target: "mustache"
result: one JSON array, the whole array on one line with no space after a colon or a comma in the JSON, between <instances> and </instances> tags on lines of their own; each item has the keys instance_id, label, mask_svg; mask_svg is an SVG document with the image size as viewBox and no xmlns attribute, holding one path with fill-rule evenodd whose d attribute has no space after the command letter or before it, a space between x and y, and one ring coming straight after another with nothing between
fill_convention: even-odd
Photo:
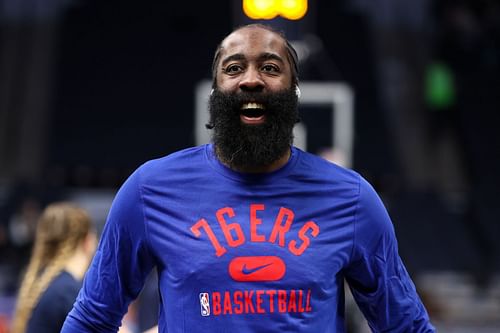
<instances>
[{"instance_id":1,"label":"mustache","mask_svg":"<svg viewBox=\"0 0 500 333\"><path fill-rule=\"evenodd\" d=\"M236 106L249 102L253 102L261 104L268 104L272 98L272 97L284 92L271 93L267 92L253 92L225 93L218 91L214 91L214 93L218 93L225 96L228 100L228 102Z\"/></svg>"},{"instance_id":2,"label":"mustache","mask_svg":"<svg viewBox=\"0 0 500 333\"><path fill-rule=\"evenodd\" d=\"M290 88L275 92L262 92L258 91L246 92L223 92L218 89L213 90L210 96L210 101L217 101L219 109L221 107L230 112L234 112L235 115L240 113L242 105L248 102L262 104L265 108L265 112L275 112L283 107L282 101L287 99L290 95L295 96L295 91ZM209 123L205 124L206 129L213 129L215 126L214 119L210 119ZM297 115L295 122L296 123L300 122L300 117ZM211 104L213 103L209 103L209 109Z\"/></svg>"}]
</instances>

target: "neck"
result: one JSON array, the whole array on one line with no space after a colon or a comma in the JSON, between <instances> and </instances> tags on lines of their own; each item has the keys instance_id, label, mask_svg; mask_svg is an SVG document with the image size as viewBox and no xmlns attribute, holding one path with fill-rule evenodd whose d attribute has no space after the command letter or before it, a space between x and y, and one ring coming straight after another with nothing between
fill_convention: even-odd
<instances>
[{"instance_id":1,"label":"neck","mask_svg":"<svg viewBox=\"0 0 500 333\"><path fill-rule=\"evenodd\" d=\"M70 257L64 268L67 272L71 274L76 280L82 280L86 271L88 267L89 262L88 257L81 249L77 249L75 253Z\"/></svg>"},{"instance_id":2,"label":"neck","mask_svg":"<svg viewBox=\"0 0 500 333\"><path fill-rule=\"evenodd\" d=\"M233 170L238 172L249 173L267 173L272 172L279 169L285 165L288 161L291 155L291 149L287 149L283 155L275 161L269 165L247 166L238 166L238 167L230 165L229 163L225 161L217 151L216 147L216 154L219 160L226 166Z\"/></svg>"}]
</instances>

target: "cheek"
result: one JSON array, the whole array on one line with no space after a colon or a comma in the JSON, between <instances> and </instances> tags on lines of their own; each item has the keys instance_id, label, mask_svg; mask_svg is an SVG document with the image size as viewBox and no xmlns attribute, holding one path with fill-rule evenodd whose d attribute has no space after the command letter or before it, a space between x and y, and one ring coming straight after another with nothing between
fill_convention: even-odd
<instances>
[{"instance_id":1,"label":"cheek","mask_svg":"<svg viewBox=\"0 0 500 333\"><path fill-rule=\"evenodd\" d=\"M289 78L281 77L281 78L270 80L266 82L266 85L269 90L274 91L282 91L286 89L289 89L292 85L291 81Z\"/></svg>"},{"instance_id":2,"label":"cheek","mask_svg":"<svg viewBox=\"0 0 500 333\"><path fill-rule=\"evenodd\" d=\"M225 92L230 92L235 91L239 88L238 82L239 81L234 78L219 77L216 81L216 86L220 91Z\"/></svg>"}]
</instances>

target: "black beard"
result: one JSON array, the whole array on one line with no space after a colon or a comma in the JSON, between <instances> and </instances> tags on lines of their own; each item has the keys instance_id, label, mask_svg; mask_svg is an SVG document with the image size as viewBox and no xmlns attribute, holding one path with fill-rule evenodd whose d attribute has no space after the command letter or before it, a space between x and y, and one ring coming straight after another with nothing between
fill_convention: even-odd
<instances>
[{"instance_id":1,"label":"black beard","mask_svg":"<svg viewBox=\"0 0 500 333\"><path fill-rule=\"evenodd\" d=\"M274 93L247 92L241 93L225 93L215 89L211 95L209 101L210 123L206 126L214 130L212 138L216 148L216 153L220 160L232 168L240 169L269 166L283 156L293 143L293 128L298 119L298 98L293 88ZM250 101L264 105L266 118L264 124L250 125L244 124L240 119L241 105Z\"/></svg>"}]
</instances>

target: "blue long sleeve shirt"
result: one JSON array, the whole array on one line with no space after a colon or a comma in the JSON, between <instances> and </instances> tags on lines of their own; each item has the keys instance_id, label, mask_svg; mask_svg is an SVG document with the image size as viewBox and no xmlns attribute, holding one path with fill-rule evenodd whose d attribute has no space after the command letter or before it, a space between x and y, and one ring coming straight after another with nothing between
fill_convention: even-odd
<instances>
[{"instance_id":1,"label":"blue long sleeve shirt","mask_svg":"<svg viewBox=\"0 0 500 333\"><path fill-rule=\"evenodd\" d=\"M118 192L112 206L96 253L73 309L67 317L62 332L116 332L129 303L138 296L146 277L153 267L157 266L160 294L159 331L163 333L230 332L308 332L313 333L344 332L344 279L348 282L356 301L374 332L434 332L426 311L399 256L393 225L378 195L360 175L295 148L287 164L274 172L262 174L248 174L235 172L218 162L212 144L184 150L144 164L130 176Z\"/></svg>"}]
</instances>

